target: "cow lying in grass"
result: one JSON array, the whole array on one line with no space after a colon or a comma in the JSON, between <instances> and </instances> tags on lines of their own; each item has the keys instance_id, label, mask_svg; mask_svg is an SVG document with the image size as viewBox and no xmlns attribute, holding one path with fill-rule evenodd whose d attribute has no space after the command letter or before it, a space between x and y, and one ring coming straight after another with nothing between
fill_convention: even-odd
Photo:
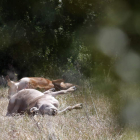
<instances>
[{"instance_id":1,"label":"cow lying in grass","mask_svg":"<svg viewBox=\"0 0 140 140\"><path fill-rule=\"evenodd\" d=\"M55 92L51 90L49 90L43 93L37 90L33 89L23 89L21 90L17 93L12 96L9 101L7 112L7 116L10 115L17 113L23 114L21 113L27 112L29 114L37 112L40 114L45 115L43 114L54 115L64 112L66 112L68 110L76 109L80 109L82 108L82 104L77 104L74 106L69 106L63 110L61 111L58 110L58 107L59 103L57 99L55 99L55 96L68 93L68 92L72 92L76 90L75 86L71 87L66 90L57 91Z\"/></svg>"},{"instance_id":2,"label":"cow lying in grass","mask_svg":"<svg viewBox=\"0 0 140 140\"><path fill-rule=\"evenodd\" d=\"M69 83L64 83L64 80L63 79L59 79L51 81L47 79L39 77L26 77L19 80L19 82L15 82L10 80L9 76L6 77L6 78L8 86L9 86L8 95L9 97L21 90L26 88L29 89L36 89L38 88L47 90L53 88L55 88L57 90L61 90L68 89L70 87L74 86L73 84Z\"/></svg>"}]
</instances>

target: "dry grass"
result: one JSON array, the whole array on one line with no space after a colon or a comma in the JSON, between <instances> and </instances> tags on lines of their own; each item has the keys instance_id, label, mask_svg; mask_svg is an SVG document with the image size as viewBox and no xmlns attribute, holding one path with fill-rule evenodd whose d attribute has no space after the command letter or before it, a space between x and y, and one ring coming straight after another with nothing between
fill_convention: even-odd
<instances>
[{"instance_id":1,"label":"dry grass","mask_svg":"<svg viewBox=\"0 0 140 140\"><path fill-rule=\"evenodd\" d=\"M105 139L109 140L116 139L118 140L123 138L123 133L122 135L121 130L117 124L114 120L114 117L110 110L111 106L111 102L108 98L103 96L96 93L90 89L88 89L86 93L82 91L77 91L71 94L64 95L57 97L60 102L60 107L61 109L67 106L76 104L77 103L83 103L83 109L79 110L74 110L65 114L62 114L54 117L50 116L39 116L31 117L27 115L11 117L5 117L7 107L8 103L7 94L7 88L1 88L0 91L0 139L5 140L9 139L10 140L24 140L44 140L49 139L56 140L54 139L63 140L105 140Z\"/></svg>"}]
</instances>

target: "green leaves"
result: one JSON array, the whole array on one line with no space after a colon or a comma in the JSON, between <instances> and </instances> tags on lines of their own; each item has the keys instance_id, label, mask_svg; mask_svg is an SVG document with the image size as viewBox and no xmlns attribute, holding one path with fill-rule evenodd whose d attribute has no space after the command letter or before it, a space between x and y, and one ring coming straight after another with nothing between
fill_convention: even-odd
<instances>
[{"instance_id":1,"label":"green leaves","mask_svg":"<svg viewBox=\"0 0 140 140\"><path fill-rule=\"evenodd\" d=\"M11 1L4 1L0 2L0 54L5 58L7 57L10 64L15 65L16 69L21 70L21 77L25 73L29 73L26 76L35 74L33 69L43 69L42 73L46 71L51 71L52 67L56 66L62 66L66 70L69 66L76 68L77 63L82 63L83 69L88 66L86 64L90 59L90 53L81 53L79 48L85 41L88 33L87 29L91 31L96 28L96 24L95 18L99 12L96 7L104 5L103 4L94 0L90 0L86 1L82 0L61 0L63 1L55 0L25 0L21 2L17 0L13 0ZM0 62L0 65L3 66L2 62ZM71 59L71 62L67 61ZM84 47L87 49L87 46Z\"/></svg>"}]
</instances>

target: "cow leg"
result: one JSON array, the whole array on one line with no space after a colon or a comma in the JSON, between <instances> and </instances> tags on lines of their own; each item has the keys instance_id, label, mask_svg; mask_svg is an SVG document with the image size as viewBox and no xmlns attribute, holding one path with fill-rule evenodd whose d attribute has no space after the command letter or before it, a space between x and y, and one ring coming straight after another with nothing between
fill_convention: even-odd
<instances>
[{"instance_id":1,"label":"cow leg","mask_svg":"<svg viewBox=\"0 0 140 140\"><path fill-rule=\"evenodd\" d=\"M55 90L55 88L52 88L44 92L43 93L43 94L47 94L51 92L54 92Z\"/></svg>"},{"instance_id":2,"label":"cow leg","mask_svg":"<svg viewBox=\"0 0 140 140\"><path fill-rule=\"evenodd\" d=\"M68 88L70 89L58 91L56 92L51 92L47 94L49 94L53 96L55 96L68 93L69 92L75 91L76 89L76 87L74 86L72 87Z\"/></svg>"},{"instance_id":3,"label":"cow leg","mask_svg":"<svg viewBox=\"0 0 140 140\"><path fill-rule=\"evenodd\" d=\"M7 112L6 116L12 115L17 113L18 112L19 106L15 105L13 109L9 112Z\"/></svg>"},{"instance_id":4,"label":"cow leg","mask_svg":"<svg viewBox=\"0 0 140 140\"><path fill-rule=\"evenodd\" d=\"M58 111L58 114L63 113L67 113L65 112L70 111L74 109L82 109L83 106L81 102L80 104L77 104L73 106L69 106L66 108L60 111Z\"/></svg>"},{"instance_id":5,"label":"cow leg","mask_svg":"<svg viewBox=\"0 0 140 140\"><path fill-rule=\"evenodd\" d=\"M18 113L18 110L20 106L20 101L16 100L13 104L9 104L8 108L8 112L7 112L6 116L12 115L14 113ZM10 107L15 106L12 108Z\"/></svg>"}]
</instances>

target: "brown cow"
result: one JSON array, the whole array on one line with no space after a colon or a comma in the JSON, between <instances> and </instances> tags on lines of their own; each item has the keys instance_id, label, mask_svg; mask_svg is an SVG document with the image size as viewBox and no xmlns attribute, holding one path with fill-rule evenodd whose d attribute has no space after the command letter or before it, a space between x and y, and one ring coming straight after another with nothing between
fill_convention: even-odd
<instances>
[{"instance_id":1,"label":"brown cow","mask_svg":"<svg viewBox=\"0 0 140 140\"><path fill-rule=\"evenodd\" d=\"M7 116L17 113L23 114L21 113L27 112L29 114L34 112L38 112L40 114L44 115L46 114L51 115L55 115L59 113L66 112L68 110L76 109L80 109L82 108L82 104L77 104L74 106L69 106L65 109L61 111L58 110L58 107L59 103L57 99L55 99L55 96L62 94L66 94L66 93L75 91L76 90L75 86L73 87L71 87L66 90L63 90L54 92L51 90L49 90L43 93L37 90L33 89L23 89L21 90L17 93L12 96L9 101L7 112Z\"/></svg>"},{"instance_id":2,"label":"brown cow","mask_svg":"<svg viewBox=\"0 0 140 140\"><path fill-rule=\"evenodd\" d=\"M64 80L63 79L51 80L53 81L44 78L38 77L26 77L19 80L19 82L15 82L10 80L9 76L6 77L7 83L9 87L8 93L9 97L21 90L26 88L29 89L36 89L38 88L47 90L53 88L57 89L55 90L59 90L68 89L70 87L74 86L73 84L69 83L64 83Z\"/></svg>"}]
</instances>

